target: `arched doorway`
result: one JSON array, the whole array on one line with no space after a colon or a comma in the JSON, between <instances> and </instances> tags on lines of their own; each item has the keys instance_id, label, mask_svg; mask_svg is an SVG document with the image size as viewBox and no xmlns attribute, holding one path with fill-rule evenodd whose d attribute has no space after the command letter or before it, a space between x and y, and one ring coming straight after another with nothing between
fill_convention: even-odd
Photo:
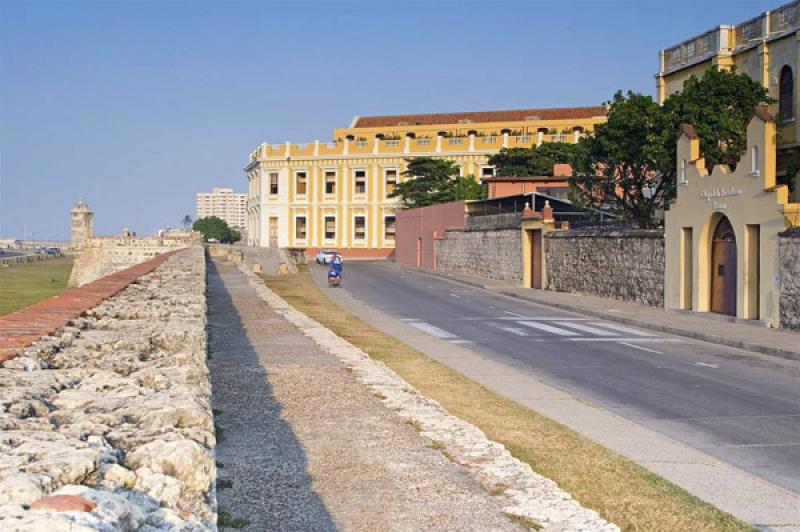
<instances>
[{"instance_id":1,"label":"arched doorway","mask_svg":"<svg viewBox=\"0 0 800 532\"><path fill-rule=\"evenodd\" d=\"M735 234L728 218L723 215L717 224L712 237L711 302L711 311L732 316L736 316L737 296L737 255Z\"/></svg>"}]
</instances>

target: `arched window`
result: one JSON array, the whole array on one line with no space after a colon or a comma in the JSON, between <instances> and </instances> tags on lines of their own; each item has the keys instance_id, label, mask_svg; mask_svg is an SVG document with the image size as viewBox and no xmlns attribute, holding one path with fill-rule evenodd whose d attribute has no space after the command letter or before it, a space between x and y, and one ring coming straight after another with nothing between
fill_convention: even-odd
<instances>
[{"instance_id":1,"label":"arched window","mask_svg":"<svg viewBox=\"0 0 800 532\"><path fill-rule=\"evenodd\" d=\"M758 175L759 171L759 151L757 145L752 147L751 154L751 173L754 175Z\"/></svg>"},{"instance_id":2,"label":"arched window","mask_svg":"<svg viewBox=\"0 0 800 532\"><path fill-rule=\"evenodd\" d=\"M794 118L794 114L793 109L794 105L794 86L793 73L791 67L786 64L781 70L780 74L779 97L779 111L783 116L784 119Z\"/></svg>"}]
</instances>

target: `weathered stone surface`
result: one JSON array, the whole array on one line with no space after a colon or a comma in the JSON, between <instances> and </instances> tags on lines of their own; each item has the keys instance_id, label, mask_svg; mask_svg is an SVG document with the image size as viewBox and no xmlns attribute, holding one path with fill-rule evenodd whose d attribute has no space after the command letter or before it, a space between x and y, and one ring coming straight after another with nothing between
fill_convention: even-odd
<instances>
[{"instance_id":1,"label":"weathered stone surface","mask_svg":"<svg viewBox=\"0 0 800 532\"><path fill-rule=\"evenodd\" d=\"M144 275L116 295L95 306L56 335L33 344L0 369L0 530L94 531L127 530L211 530L216 528L213 449L215 442L206 357L205 259L199 246L172 255L152 273ZM80 497L98 506L90 511L58 513L53 502L75 500L47 498L53 495ZM44 499L35 512L24 507Z\"/></svg>"},{"instance_id":2,"label":"weathered stone surface","mask_svg":"<svg viewBox=\"0 0 800 532\"><path fill-rule=\"evenodd\" d=\"M434 241L436 268L445 271L479 276L489 279L522 283L522 243L520 229L518 227L513 229L500 229L465 231L446 231L445 238ZM489 216L481 218L493 218Z\"/></svg>"},{"instance_id":3,"label":"weathered stone surface","mask_svg":"<svg viewBox=\"0 0 800 532\"><path fill-rule=\"evenodd\" d=\"M781 234L779 238L780 282L780 324L781 328L800 330L800 228L795 228Z\"/></svg>"},{"instance_id":4,"label":"weathered stone surface","mask_svg":"<svg viewBox=\"0 0 800 532\"><path fill-rule=\"evenodd\" d=\"M545 233L545 252L549 289L557 291L571 292L619 299L656 307L664 307L664 278L665 260L663 230L574 230Z\"/></svg>"}]
</instances>

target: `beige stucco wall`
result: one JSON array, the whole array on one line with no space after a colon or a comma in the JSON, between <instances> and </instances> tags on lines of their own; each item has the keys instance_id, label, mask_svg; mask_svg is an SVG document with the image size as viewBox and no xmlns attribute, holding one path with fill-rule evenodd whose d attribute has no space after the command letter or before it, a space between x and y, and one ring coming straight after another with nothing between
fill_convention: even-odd
<instances>
[{"instance_id":1,"label":"beige stucco wall","mask_svg":"<svg viewBox=\"0 0 800 532\"><path fill-rule=\"evenodd\" d=\"M699 140L683 132L678 141L678 187L677 198L666 213L665 227L666 251L665 307L673 309L688 309L704 312L710 311L711 277L711 241L715 227L723 215L729 218L735 232L737 253L737 318L758 319L767 325L777 327L779 323L779 305L780 283L778 249L778 234L789 226L784 214L787 197L787 187L775 187L775 124L755 115L748 127L748 146L735 171L723 166L714 167L710 174L700 156ZM760 246L751 245L747 231L747 225L759 227ZM691 245L682 240L683 228L691 229ZM682 266L691 253L691 270ZM685 176L681 174L684 159L686 163ZM754 274L758 255L758 275Z\"/></svg>"}]
</instances>

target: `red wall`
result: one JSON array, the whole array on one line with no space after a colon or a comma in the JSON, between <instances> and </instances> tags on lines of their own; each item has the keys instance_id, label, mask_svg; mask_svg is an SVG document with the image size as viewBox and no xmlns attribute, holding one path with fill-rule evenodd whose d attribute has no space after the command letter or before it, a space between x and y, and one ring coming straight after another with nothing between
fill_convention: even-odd
<instances>
[{"instance_id":1,"label":"red wall","mask_svg":"<svg viewBox=\"0 0 800 532\"><path fill-rule=\"evenodd\" d=\"M414 209L402 210L396 214L396 239L395 258L397 263L412 266L418 266L417 248L420 247L420 266L434 268L434 236L442 237L446 229L463 229L465 222L465 201L457 201L444 204Z\"/></svg>"}]
</instances>

